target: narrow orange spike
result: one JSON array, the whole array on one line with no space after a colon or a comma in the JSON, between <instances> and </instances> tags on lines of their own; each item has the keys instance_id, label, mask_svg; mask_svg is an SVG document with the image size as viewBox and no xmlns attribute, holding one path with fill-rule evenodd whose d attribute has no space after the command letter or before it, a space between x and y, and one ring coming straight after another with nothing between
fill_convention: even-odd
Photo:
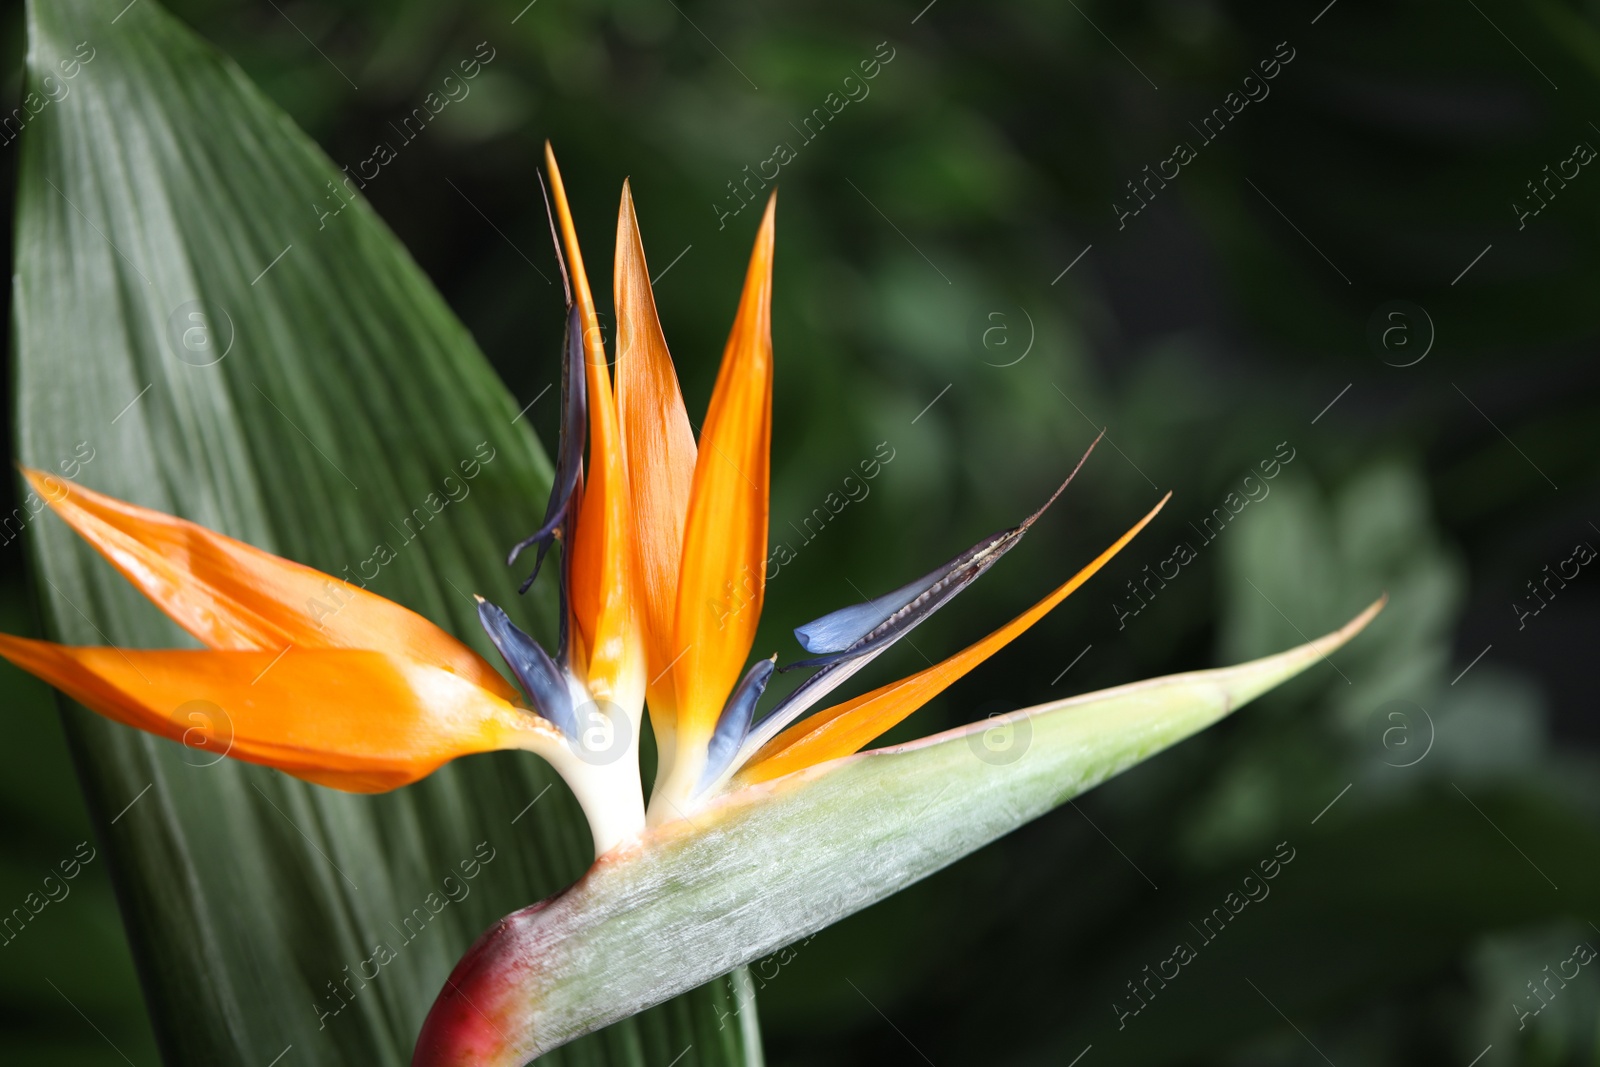
<instances>
[{"instance_id":1,"label":"narrow orange spike","mask_svg":"<svg viewBox=\"0 0 1600 1067\"><path fill-rule=\"evenodd\" d=\"M565 189L551 146L545 145L547 175L566 251L573 292L583 328L589 413L589 462L585 470L583 498L574 536L570 592L573 614L587 647L588 679L594 697L631 705L643 700L645 662L642 646L641 615L634 588L634 547L631 501L616 404L603 341Z\"/></svg>"},{"instance_id":2,"label":"narrow orange spike","mask_svg":"<svg viewBox=\"0 0 1600 1067\"><path fill-rule=\"evenodd\" d=\"M614 279L617 325L616 393L633 503L640 580L644 597L649 686L648 698L658 732L672 727L675 693L671 670L680 649L673 647L673 625L684 529L696 462L696 444L658 315L629 183L624 182L618 214Z\"/></svg>"},{"instance_id":3,"label":"narrow orange spike","mask_svg":"<svg viewBox=\"0 0 1600 1067\"><path fill-rule=\"evenodd\" d=\"M449 670L505 699L515 699L516 691L479 655L422 616L348 582L272 554L183 519L114 499L42 472L23 471L36 493L137 588L194 637L214 649L277 651L291 644L302 649L331 648L378 649Z\"/></svg>"},{"instance_id":4,"label":"narrow orange spike","mask_svg":"<svg viewBox=\"0 0 1600 1067\"><path fill-rule=\"evenodd\" d=\"M766 565L773 363L770 330L776 193L768 201L750 260L741 298L703 428L684 533L679 589L675 608L674 643L682 656L675 674L681 746L701 747L710 736L725 701L744 671L762 608Z\"/></svg>"},{"instance_id":5,"label":"narrow orange spike","mask_svg":"<svg viewBox=\"0 0 1600 1067\"><path fill-rule=\"evenodd\" d=\"M909 716L1034 624L1103 567L1152 520L1170 498L1169 492L1151 511L1094 560L1040 602L983 639L934 666L816 714L795 724L761 749L735 780L741 786L767 781L822 762L854 753Z\"/></svg>"},{"instance_id":6,"label":"narrow orange spike","mask_svg":"<svg viewBox=\"0 0 1600 1067\"><path fill-rule=\"evenodd\" d=\"M352 792L381 792L416 781L449 760L466 754L512 748L552 751L563 742L552 727L449 671L384 652L292 647L278 651L127 650L102 647L72 647L0 634L0 655L108 718L187 745L208 761L224 755L273 767L317 783Z\"/></svg>"}]
</instances>

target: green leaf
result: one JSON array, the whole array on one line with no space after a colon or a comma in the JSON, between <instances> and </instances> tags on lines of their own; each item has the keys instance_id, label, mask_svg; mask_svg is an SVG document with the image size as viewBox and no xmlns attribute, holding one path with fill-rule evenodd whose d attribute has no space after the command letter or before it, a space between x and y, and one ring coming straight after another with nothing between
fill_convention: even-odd
<instances>
[{"instance_id":1,"label":"green leaf","mask_svg":"<svg viewBox=\"0 0 1600 1067\"><path fill-rule=\"evenodd\" d=\"M1359 632L1382 607L1381 599L1342 629L1298 648L1237 666L1153 679L1013 713L902 746L852 756L728 794L701 813L652 831L635 846L606 856L575 886L553 899L510 916L483 938L453 974L419 1041L417 1067L512 1067L736 966L752 962L896 892L1203 728L1318 662Z\"/></svg>"},{"instance_id":2,"label":"green leaf","mask_svg":"<svg viewBox=\"0 0 1600 1067\"><path fill-rule=\"evenodd\" d=\"M122 498L178 514L369 587L434 619L488 654L468 595L476 591L515 606L515 576L502 565L505 549L537 523L550 469L519 410L428 280L328 159L229 62L154 4L55 0L28 4L28 85L51 100L27 125L19 168L15 324L19 459ZM349 796L137 732L68 705L63 713L118 894L163 1056L169 1064L268 1063L293 1046L293 1065L406 1063L425 1011L464 948L495 918L566 885L589 864L588 830L571 796L542 762L516 753L463 760L415 786L381 797ZM66 643L178 648L193 643L33 499L28 537L45 630ZM753 1010L737 1012L729 983L721 981L564 1051L555 1063L723 1065L760 1062ZM551 630L553 594L541 584L519 621L540 634ZM560 291L530 273L531 297L560 308ZM394 958L374 964L378 944Z\"/></svg>"}]
</instances>

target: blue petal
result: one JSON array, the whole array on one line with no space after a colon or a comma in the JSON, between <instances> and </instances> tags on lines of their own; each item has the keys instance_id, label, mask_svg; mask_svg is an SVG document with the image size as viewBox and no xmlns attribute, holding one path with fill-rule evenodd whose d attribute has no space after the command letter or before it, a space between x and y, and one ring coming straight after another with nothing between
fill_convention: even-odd
<instances>
[{"instance_id":1,"label":"blue petal","mask_svg":"<svg viewBox=\"0 0 1600 1067\"><path fill-rule=\"evenodd\" d=\"M581 472L582 453L586 439L587 413L586 383L584 374L581 318L576 305L569 305L566 337L564 342L562 380L562 420L556 472L542 525L537 531L512 548L507 563L514 563L523 550L534 544L539 544L534 570L518 589L525 593L538 574L546 555L558 536L570 541L570 524L575 517L571 509Z\"/></svg>"},{"instance_id":2,"label":"blue petal","mask_svg":"<svg viewBox=\"0 0 1600 1067\"><path fill-rule=\"evenodd\" d=\"M571 740L577 737L578 728L571 695L564 674L537 642L517 627L502 609L480 597L478 601L478 613L481 624L525 691L535 711L558 728Z\"/></svg>"},{"instance_id":3,"label":"blue petal","mask_svg":"<svg viewBox=\"0 0 1600 1067\"><path fill-rule=\"evenodd\" d=\"M796 634L822 627L828 647L814 648L803 637L800 642L811 651L823 651L823 655L787 664L780 670L787 671L808 667L826 666L879 649L898 640L966 588L1020 541L1027 528L1026 524L992 535L917 581L874 600L835 612L797 630ZM849 620L837 624L830 620Z\"/></svg>"},{"instance_id":4,"label":"blue petal","mask_svg":"<svg viewBox=\"0 0 1600 1067\"><path fill-rule=\"evenodd\" d=\"M776 656L753 665L728 699L707 747L707 759L699 785L702 790L720 776L741 748L749 731L756 705L774 673Z\"/></svg>"},{"instance_id":5,"label":"blue petal","mask_svg":"<svg viewBox=\"0 0 1600 1067\"><path fill-rule=\"evenodd\" d=\"M1093 443L1078 464L1044 504L1018 525L990 536L924 576L885 595L835 611L794 630L797 640L807 651L823 655L784 666L783 671L813 666L825 666L844 658L863 654L896 640L947 603L990 568L1017 543L1067 487L1093 448Z\"/></svg>"},{"instance_id":6,"label":"blue petal","mask_svg":"<svg viewBox=\"0 0 1600 1067\"><path fill-rule=\"evenodd\" d=\"M949 564L899 589L861 604L839 609L793 630L797 640L806 651L823 654L841 652L855 644L925 592L943 576Z\"/></svg>"},{"instance_id":7,"label":"blue petal","mask_svg":"<svg viewBox=\"0 0 1600 1067\"><path fill-rule=\"evenodd\" d=\"M831 613L794 631L806 650L825 654L783 666L781 672L813 666L822 668L794 689L750 731L739 756L745 760L789 724L814 707L820 700L974 582L1016 545L1065 489L1100 439L1098 435L1068 476L1043 505L1020 524L990 536L918 580L875 599Z\"/></svg>"}]
</instances>

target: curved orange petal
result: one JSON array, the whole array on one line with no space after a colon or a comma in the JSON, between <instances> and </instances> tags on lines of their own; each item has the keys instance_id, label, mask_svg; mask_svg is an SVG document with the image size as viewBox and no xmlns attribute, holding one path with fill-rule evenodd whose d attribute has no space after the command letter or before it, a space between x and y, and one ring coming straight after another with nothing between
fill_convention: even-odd
<instances>
[{"instance_id":1,"label":"curved orange petal","mask_svg":"<svg viewBox=\"0 0 1600 1067\"><path fill-rule=\"evenodd\" d=\"M681 745L704 746L728 696L743 673L762 608L766 563L773 363L770 329L776 193L769 200L753 249L740 302L703 428L684 534L679 590L675 608L675 643L682 654L675 675Z\"/></svg>"},{"instance_id":2,"label":"curved orange petal","mask_svg":"<svg viewBox=\"0 0 1600 1067\"><path fill-rule=\"evenodd\" d=\"M1171 496L1169 492L1149 513L1094 560L1040 602L983 639L934 666L804 719L779 735L757 753L736 778L740 786L767 781L821 762L852 754L910 715L1034 624L1098 571L1152 520Z\"/></svg>"},{"instance_id":3,"label":"curved orange petal","mask_svg":"<svg viewBox=\"0 0 1600 1067\"><path fill-rule=\"evenodd\" d=\"M650 706L658 729L671 726L675 696L671 667L680 650L673 646L673 626L684 528L696 463L696 443L659 319L629 184L625 180L619 205L614 273L614 292L617 316L616 393L634 512L639 578L644 599Z\"/></svg>"},{"instance_id":4,"label":"curved orange petal","mask_svg":"<svg viewBox=\"0 0 1600 1067\"><path fill-rule=\"evenodd\" d=\"M180 518L120 501L42 472L23 471L32 486L72 528L179 625L213 649L278 651L291 644L299 648L380 649L449 670L509 701L517 692L479 655L422 616L348 582L272 554Z\"/></svg>"},{"instance_id":5,"label":"curved orange petal","mask_svg":"<svg viewBox=\"0 0 1600 1067\"><path fill-rule=\"evenodd\" d=\"M105 717L186 744L207 762L224 755L270 766L319 784L354 792L382 792L413 782L460 755L510 748L554 749L561 736L549 725L449 671L384 652L290 647L287 651L126 650L106 647L72 647L0 634L0 654Z\"/></svg>"},{"instance_id":6,"label":"curved orange petal","mask_svg":"<svg viewBox=\"0 0 1600 1067\"><path fill-rule=\"evenodd\" d=\"M587 647L588 679L592 695L628 706L643 699L644 671L640 612L635 593L631 502L616 405L602 337L562 178L548 141L545 150L551 192L567 256L574 300L578 307L583 329L589 414L589 463L585 471L582 502L573 538L570 592L573 615Z\"/></svg>"}]
</instances>

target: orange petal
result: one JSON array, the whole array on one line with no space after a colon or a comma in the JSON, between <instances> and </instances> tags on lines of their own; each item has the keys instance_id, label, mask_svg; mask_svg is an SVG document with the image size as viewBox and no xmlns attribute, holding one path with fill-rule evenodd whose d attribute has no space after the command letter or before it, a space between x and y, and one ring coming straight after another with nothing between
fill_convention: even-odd
<instances>
[{"instance_id":1,"label":"orange petal","mask_svg":"<svg viewBox=\"0 0 1600 1067\"><path fill-rule=\"evenodd\" d=\"M645 666L642 646L642 615L635 592L631 501L614 394L604 346L562 178L548 141L545 150L551 191L565 246L573 292L583 326L589 413L589 462L585 472L582 502L573 539L570 592L573 615L587 648L588 678L592 695L628 706L643 700Z\"/></svg>"},{"instance_id":2,"label":"orange petal","mask_svg":"<svg viewBox=\"0 0 1600 1067\"><path fill-rule=\"evenodd\" d=\"M507 748L551 749L562 744L554 729L449 671L385 652L289 647L287 651L126 650L102 647L71 647L0 634L0 654L105 717L177 741L195 750L190 762L210 762L224 755L270 766L319 784L354 792L382 792L415 781L457 756Z\"/></svg>"},{"instance_id":3,"label":"orange petal","mask_svg":"<svg viewBox=\"0 0 1600 1067\"><path fill-rule=\"evenodd\" d=\"M292 644L301 649L379 649L455 672L471 683L511 700L516 692L481 656L418 614L347 582L233 539L186 520L111 498L42 472L23 471L36 493L52 505L56 513L178 624L213 649L277 651Z\"/></svg>"},{"instance_id":4,"label":"orange petal","mask_svg":"<svg viewBox=\"0 0 1600 1067\"><path fill-rule=\"evenodd\" d=\"M752 253L742 295L702 431L686 523L674 628L676 645L682 656L675 673L681 743L692 748L709 738L724 703L745 668L762 607L766 564L773 361L770 332L770 307L776 194L770 197Z\"/></svg>"},{"instance_id":5,"label":"orange petal","mask_svg":"<svg viewBox=\"0 0 1600 1067\"><path fill-rule=\"evenodd\" d=\"M815 764L854 753L910 715L1039 620L1098 571L1146 526L1170 498L1170 492L1142 519L1088 565L1043 600L980 641L936 665L804 719L779 735L757 753L736 779L741 786L766 781Z\"/></svg>"},{"instance_id":6,"label":"orange petal","mask_svg":"<svg viewBox=\"0 0 1600 1067\"><path fill-rule=\"evenodd\" d=\"M696 444L664 335L660 325L629 184L625 180L619 207L614 274L617 327L616 394L633 503L639 575L644 599L650 706L658 728L671 725L675 694L671 669L680 649L673 647L673 626L684 528L696 462Z\"/></svg>"}]
</instances>

